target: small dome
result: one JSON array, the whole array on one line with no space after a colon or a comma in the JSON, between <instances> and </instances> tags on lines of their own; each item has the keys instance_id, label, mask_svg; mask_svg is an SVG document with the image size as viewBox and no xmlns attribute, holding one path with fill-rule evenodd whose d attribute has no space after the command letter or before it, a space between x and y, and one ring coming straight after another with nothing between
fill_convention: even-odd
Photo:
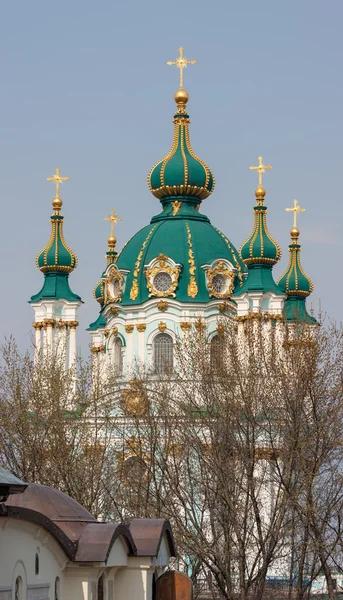
<instances>
[{"instance_id":1,"label":"small dome","mask_svg":"<svg viewBox=\"0 0 343 600\"><path fill-rule=\"evenodd\" d=\"M179 90L179 97L176 93L175 98L178 103L178 109L174 117L174 137L171 149L166 156L158 161L152 168L148 177L148 185L150 190L157 198L161 199L172 196L191 196L202 200L208 197L212 193L215 183L213 173L205 163L196 156L191 146L189 134L189 116L186 111L185 105L189 95L183 90Z\"/></svg>"},{"instance_id":2,"label":"small dome","mask_svg":"<svg viewBox=\"0 0 343 600\"><path fill-rule=\"evenodd\" d=\"M290 253L288 266L284 273L279 279L277 283L282 290L287 293L288 296L301 297L307 297L313 292L313 284L311 280L304 271L302 267L300 257L301 247L298 243L299 230L297 228L295 236L295 229L290 232L293 232L292 239L293 240L289 247L289 253Z\"/></svg>"},{"instance_id":3,"label":"small dome","mask_svg":"<svg viewBox=\"0 0 343 600\"><path fill-rule=\"evenodd\" d=\"M46 246L37 254L36 263L39 269L44 273L64 272L69 274L77 267L77 256L65 241L63 233L63 217L59 214L54 214L51 218L51 222L52 228L50 238Z\"/></svg>"},{"instance_id":4,"label":"small dome","mask_svg":"<svg viewBox=\"0 0 343 600\"><path fill-rule=\"evenodd\" d=\"M104 304L104 283L102 279L101 279L94 288L93 293L94 298L102 305Z\"/></svg>"},{"instance_id":5,"label":"small dome","mask_svg":"<svg viewBox=\"0 0 343 600\"><path fill-rule=\"evenodd\" d=\"M260 204L254 207L254 226L250 235L242 245L240 249L240 254L242 259L246 265L257 264L262 264L273 265L277 263L281 256L281 249L275 240L273 239L268 230L266 220L267 210L266 206Z\"/></svg>"}]
</instances>

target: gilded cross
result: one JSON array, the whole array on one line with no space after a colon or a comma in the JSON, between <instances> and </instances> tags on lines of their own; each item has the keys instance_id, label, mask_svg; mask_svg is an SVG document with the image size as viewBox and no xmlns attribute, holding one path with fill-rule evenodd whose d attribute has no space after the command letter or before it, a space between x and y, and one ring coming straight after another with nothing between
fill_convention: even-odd
<instances>
[{"instance_id":1,"label":"gilded cross","mask_svg":"<svg viewBox=\"0 0 343 600\"><path fill-rule=\"evenodd\" d=\"M55 182L56 188L56 198L59 199L59 187L62 182L65 181L69 180L69 177L67 177L60 175L60 168L56 168L56 173L52 176L47 178L48 181L52 181Z\"/></svg>"},{"instance_id":2,"label":"gilded cross","mask_svg":"<svg viewBox=\"0 0 343 600\"><path fill-rule=\"evenodd\" d=\"M113 208L111 214L109 217L105 217L104 220L106 221L110 221L111 223L111 236L114 236L114 226L117 221L121 221L123 219L115 215L115 212Z\"/></svg>"},{"instance_id":3,"label":"gilded cross","mask_svg":"<svg viewBox=\"0 0 343 600\"><path fill-rule=\"evenodd\" d=\"M178 68L180 69L180 89L183 89L183 69L188 67L186 66L190 64L192 65L196 63L196 61L194 60L188 60L183 56L184 48L180 46L179 51L179 57L175 60L177 61L168 61L167 64L168 66L174 65Z\"/></svg>"},{"instance_id":4,"label":"gilded cross","mask_svg":"<svg viewBox=\"0 0 343 600\"><path fill-rule=\"evenodd\" d=\"M262 156L260 156L258 157L259 165L257 166L250 166L249 169L251 170L255 170L258 172L259 180L259 187L262 187L262 177L266 170L271 170L272 168L272 166L267 166L263 164L263 160Z\"/></svg>"},{"instance_id":5,"label":"gilded cross","mask_svg":"<svg viewBox=\"0 0 343 600\"><path fill-rule=\"evenodd\" d=\"M304 212L306 209L299 206L299 205L296 199L295 201L294 199L293 206L294 207L286 208L285 211L289 212L293 211L294 215L293 227L297 227L297 214L300 212Z\"/></svg>"}]
</instances>

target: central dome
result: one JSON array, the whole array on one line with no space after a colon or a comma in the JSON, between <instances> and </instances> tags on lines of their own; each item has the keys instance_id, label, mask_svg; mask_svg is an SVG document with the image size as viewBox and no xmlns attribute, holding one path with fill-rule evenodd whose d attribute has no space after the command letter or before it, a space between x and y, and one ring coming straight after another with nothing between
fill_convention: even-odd
<instances>
[{"instance_id":1,"label":"central dome","mask_svg":"<svg viewBox=\"0 0 343 600\"><path fill-rule=\"evenodd\" d=\"M119 255L117 261L118 269L130 271L127 277L125 289L122 295L121 305L140 304L150 299L145 273L146 267L161 254L170 259L181 268L175 293L176 300L183 302L197 302L208 303L211 299L206 280L206 268L215 261L222 260L230 262L235 270L234 286L239 287L243 280L242 276L245 271L245 267L236 249L222 233L212 225L207 217L198 213L195 206L184 201L178 213L172 217L172 201L164 206L164 212L152 219L151 223L142 229L128 242ZM190 296L190 284L193 280L193 291Z\"/></svg>"}]
</instances>

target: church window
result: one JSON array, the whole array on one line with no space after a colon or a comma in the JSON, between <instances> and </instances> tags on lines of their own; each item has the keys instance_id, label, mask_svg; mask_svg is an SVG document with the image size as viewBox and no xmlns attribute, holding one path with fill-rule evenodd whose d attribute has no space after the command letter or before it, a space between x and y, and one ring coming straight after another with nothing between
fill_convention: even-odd
<instances>
[{"instance_id":1,"label":"church window","mask_svg":"<svg viewBox=\"0 0 343 600\"><path fill-rule=\"evenodd\" d=\"M160 271L162 272L157 273L154 278L153 281L154 288L159 292L166 292L171 288L173 284L173 280L170 274L164 271Z\"/></svg>"},{"instance_id":2,"label":"church window","mask_svg":"<svg viewBox=\"0 0 343 600\"><path fill-rule=\"evenodd\" d=\"M215 371L221 371L224 365L223 354L223 344L222 337L216 334L212 339L210 343L210 352L211 368Z\"/></svg>"},{"instance_id":3,"label":"church window","mask_svg":"<svg viewBox=\"0 0 343 600\"><path fill-rule=\"evenodd\" d=\"M97 592L97 600L104 600L104 580L103 576L101 576L98 581Z\"/></svg>"},{"instance_id":4,"label":"church window","mask_svg":"<svg viewBox=\"0 0 343 600\"><path fill-rule=\"evenodd\" d=\"M21 577L17 577L15 583L15 600L22 600L22 581Z\"/></svg>"},{"instance_id":5,"label":"church window","mask_svg":"<svg viewBox=\"0 0 343 600\"><path fill-rule=\"evenodd\" d=\"M39 575L39 566L40 568L39 561L39 556L38 552L36 552L35 557L35 575Z\"/></svg>"},{"instance_id":6,"label":"church window","mask_svg":"<svg viewBox=\"0 0 343 600\"><path fill-rule=\"evenodd\" d=\"M55 600L59 600L60 596L60 581L59 577L56 577L55 582Z\"/></svg>"},{"instance_id":7,"label":"church window","mask_svg":"<svg viewBox=\"0 0 343 600\"><path fill-rule=\"evenodd\" d=\"M122 340L118 337L116 337L114 343L113 351L114 369L116 375L118 375L122 374L123 363L122 350Z\"/></svg>"},{"instance_id":8,"label":"church window","mask_svg":"<svg viewBox=\"0 0 343 600\"><path fill-rule=\"evenodd\" d=\"M112 294L113 297L117 297L119 295L120 289L120 282L118 279L114 279L112 282L111 290Z\"/></svg>"},{"instance_id":9,"label":"church window","mask_svg":"<svg viewBox=\"0 0 343 600\"><path fill-rule=\"evenodd\" d=\"M212 279L212 285L213 289L216 294L220 295L225 293L228 286L228 280L226 276L220 273L215 275Z\"/></svg>"},{"instance_id":10,"label":"church window","mask_svg":"<svg viewBox=\"0 0 343 600\"><path fill-rule=\"evenodd\" d=\"M164 333L159 333L155 338L153 344L153 356L154 368L156 372L161 373L168 373L172 371L173 365L173 340L169 335Z\"/></svg>"}]
</instances>

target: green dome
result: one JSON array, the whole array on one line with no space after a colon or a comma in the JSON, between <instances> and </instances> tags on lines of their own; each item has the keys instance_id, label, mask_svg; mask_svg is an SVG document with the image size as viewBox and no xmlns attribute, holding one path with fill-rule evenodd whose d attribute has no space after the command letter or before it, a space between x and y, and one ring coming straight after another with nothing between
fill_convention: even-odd
<instances>
[{"instance_id":1,"label":"green dome","mask_svg":"<svg viewBox=\"0 0 343 600\"><path fill-rule=\"evenodd\" d=\"M250 235L245 241L240 248L240 254L242 259L246 265L258 264L273 265L277 263L281 256L281 250L279 246L269 233L266 222L267 208L263 203L263 199L259 199L259 204L254 207L254 226Z\"/></svg>"},{"instance_id":2,"label":"green dome","mask_svg":"<svg viewBox=\"0 0 343 600\"><path fill-rule=\"evenodd\" d=\"M104 283L102 279L101 279L94 288L93 293L94 298L103 306L104 302Z\"/></svg>"},{"instance_id":3,"label":"green dome","mask_svg":"<svg viewBox=\"0 0 343 600\"><path fill-rule=\"evenodd\" d=\"M64 238L63 231L63 217L59 214L55 214L51 216L51 222L52 228L50 238L46 245L38 254L36 258L36 263L39 269L44 273L55 273L57 272L70 273L77 267L77 257L67 244Z\"/></svg>"},{"instance_id":4,"label":"green dome","mask_svg":"<svg viewBox=\"0 0 343 600\"><path fill-rule=\"evenodd\" d=\"M288 296L301 297L307 297L313 292L313 284L311 280L303 270L300 259L301 246L298 243L299 231L295 227L292 231L293 233L292 238L292 242L289 247L289 253L290 253L288 266L283 274L279 279L277 283L282 290L287 293Z\"/></svg>"},{"instance_id":5,"label":"green dome","mask_svg":"<svg viewBox=\"0 0 343 600\"><path fill-rule=\"evenodd\" d=\"M196 156L191 147L189 135L189 116L186 111L186 101L184 97L183 103L179 103L177 112L174 116L174 136L172 146L167 155L156 163L152 168L148 177L148 185L150 190L157 198L161 199L172 196L190 196L201 200L208 197L212 192L214 188L214 177L212 172L206 164Z\"/></svg>"},{"instance_id":6,"label":"green dome","mask_svg":"<svg viewBox=\"0 0 343 600\"><path fill-rule=\"evenodd\" d=\"M145 272L145 267L162 254L173 261L176 265L180 265L180 272L175 293L176 300L187 303L192 302L208 303L211 298L207 285L205 267L209 267L214 261L222 259L230 262L235 269L234 287L242 285L245 268L237 251L227 238L219 230L212 226L208 218L197 211L196 205L185 197L177 214L173 214L173 199L165 203L163 212L152 219L150 224L142 229L128 242L119 255L117 261L118 270L129 270L122 298L122 305L135 305L140 304L150 299Z\"/></svg>"}]
</instances>

